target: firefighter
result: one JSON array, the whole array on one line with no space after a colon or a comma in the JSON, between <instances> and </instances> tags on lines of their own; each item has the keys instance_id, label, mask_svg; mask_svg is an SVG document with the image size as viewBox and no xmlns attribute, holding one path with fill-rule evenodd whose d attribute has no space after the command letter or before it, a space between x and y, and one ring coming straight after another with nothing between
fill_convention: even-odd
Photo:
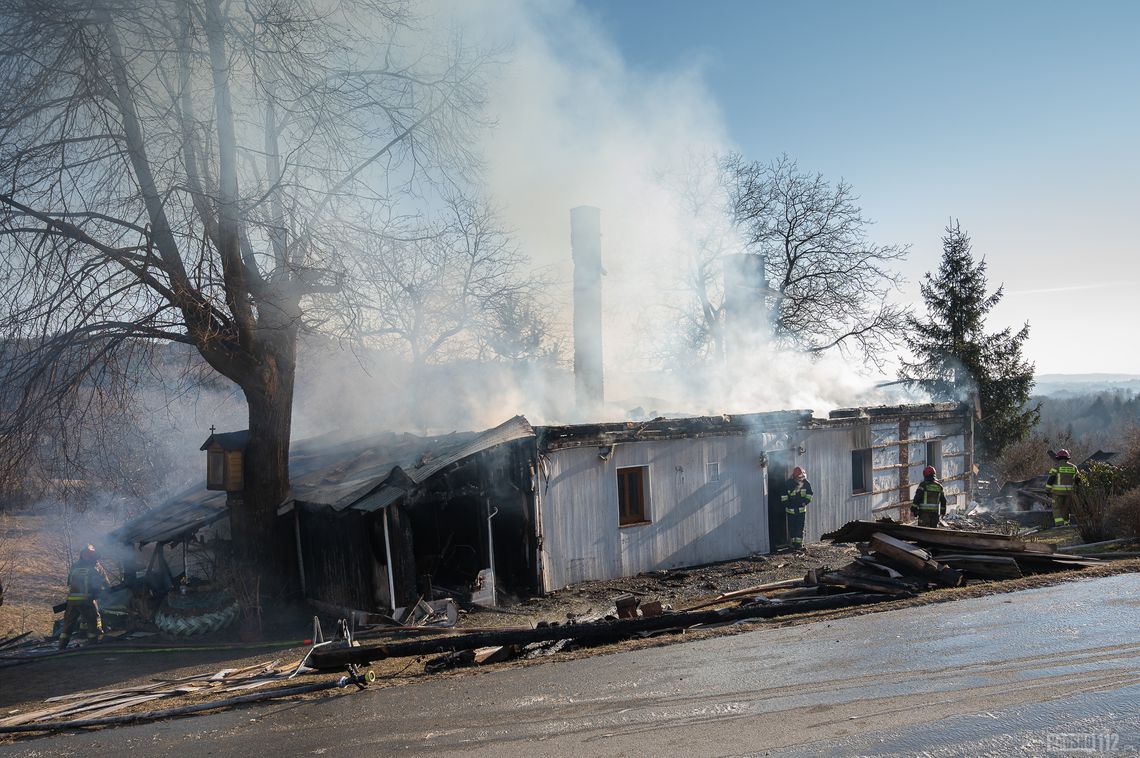
<instances>
[{"instance_id":1,"label":"firefighter","mask_svg":"<svg viewBox=\"0 0 1140 758\"><path fill-rule=\"evenodd\" d=\"M808 504L813 500L813 491L810 483L803 468L798 466L793 469L792 476L787 482L786 491L781 497L785 512L787 533L793 550L802 551L804 530Z\"/></svg>"},{"instance_id":2,"label":"firefighter","mask_svg":"<svg viewBox=\"0 0 1140 758\"><path fill-rule=\"evenodd\" d=\"M108 579L103 569L98 563L95 546L89 544L80 554L78 561L71 568L68 575L68 592L62 627L59 639L59 649L66 649L73 631L81 619L85 623L89 637L93 636L95 642L101 642L103 634L103 628L97 600L98 595L109 586Z\"/></svg>"},{"instance_id":3,"label":"firefighter","mask_svg":"<svg viewBox=\"0 0 1140 758\"><path fill-rule=\"evenodd\" d=\"M1077 468L1070 463L1070 452L1066 449L1061 449L1054 456L1055 464L1050 470L1046 485L1046 491L1052 496L1053 526L1067 526L1069 522L1076 484L1080 479L1080 474Z\"/></svg>"},{"instance_id":4,"label":"firefighter","mask_svg":"<svg viewBox=\"0 0 1140 758\"><path fill-rule=\"evenodd\" d=\"M945 514L947 502L945 497L943 485L937 481L937 470L932 466L927 465L923 471L924 481L917 486L911 509L912 514L918 517L919 525L927 527L938 527L940 516Z\"/></svg>"}]
</instances>

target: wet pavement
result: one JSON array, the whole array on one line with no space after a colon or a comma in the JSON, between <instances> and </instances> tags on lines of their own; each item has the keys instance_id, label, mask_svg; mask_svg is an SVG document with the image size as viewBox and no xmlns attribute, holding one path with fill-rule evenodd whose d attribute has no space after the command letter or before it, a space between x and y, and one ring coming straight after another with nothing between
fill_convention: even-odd
<instances>
[{"instance_id":1,"label":"wet pavement","mask_svg":"<svg viewBox=\"0 0 1140 758\"><path fill-rule=\"evenodd\" d=\"M372 754L533 756L538 755L1044 755L1138 753L1140 740L1140 575L1122 575L1026 591L781 628L760 627L750 633L577 660L457 676L312 702L265 706L204 717L0 746L0 755L143 751L148 755Z\"/></svg>"}]
</instances>

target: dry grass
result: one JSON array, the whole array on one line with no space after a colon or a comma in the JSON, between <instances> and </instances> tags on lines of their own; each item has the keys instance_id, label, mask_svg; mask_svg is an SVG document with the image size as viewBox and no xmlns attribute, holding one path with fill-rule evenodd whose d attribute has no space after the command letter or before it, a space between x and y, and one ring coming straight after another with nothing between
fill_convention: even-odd
<instances>
[{"instance_id":1,"label":"dry grass","mask_svg":"<svg viewBox=\"0 0 1140 758\"><path fill-rule=\"evenodd\" d=\"M0 514L0 578L5 586L4 603L0 608L0 638L29 631L34 635L50 634L55 616L52 606L63 601L66 595L66 578L68 570L78 552L78 546L92 540L98 542L98 535L106 533L109 525L93 518L74 514L60 515L47 510L39 514Z\"/></svg>"},{"instance_id":2,"label":"dry grass","mask_svg":"<svg viewBox=\"0 0 1140 758\"><path fill-rule=\"evenodd\" d=\"M0 562L5 590L4 603L0 608L0 638L30 631L34 634L50 634L54 616L51 607L65 598L67 566L58 564L56 547L49 531L45 530L45 519L41 517L0 515Z\"/></svg>"}]
</instances>

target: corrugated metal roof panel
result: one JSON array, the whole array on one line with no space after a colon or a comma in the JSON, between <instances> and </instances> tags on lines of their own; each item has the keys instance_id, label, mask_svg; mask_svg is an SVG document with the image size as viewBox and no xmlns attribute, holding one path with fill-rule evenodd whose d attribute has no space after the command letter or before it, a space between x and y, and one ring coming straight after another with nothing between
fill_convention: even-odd
<instances>
[{"instance_id":1,"label":"corrugated metal roof panel","mask_svg":"<svg viewBox=\"0 0 1140 758\"><path fill-rule=\"evenodd\" d=\"M346 441L334 441L330 435L302 440L293 445L290 454L292 489L288 500L282 504L281 512L287 512L290 502L342 510L349 508L371 511L388 506L407 493L399 485L409 481L419 484L442 469L471 455L507 442L534 436L534 430L523 416L515 416L497 427L481 432L458 432L435 437L423 437L411 434L387 433ZM226 516L226 494L197 487L143 514L112 533L113 537L127 543L167 542L192 533Z\"/></svg>"},{"instance_id":2,"label":"corrugated metal roof panel","mask_svg":"<svg viewBox=\"0 0 1140 758\"><path fill-rule=\"evenodd\" d=\"M469 456L507 442L534 436L534 430L523 416L517 416L494 428L481 432L459 432L437 437L421 437L409 434L385 435L367 440L365 445L354 454L328 466L317 469L307 476L293 478L291 500L310 506L325 506L339 511L352 507L386 482L399 483L405 478L415 484L421 483L442 469Z\"/></svg>"},{"instance_id":3,"label":"corrugated metal roof panel","mask_svg":"<svg viewBox=\"0 0 1140 758\"><path fill-rule=\"evenodd\" d=\"M112 538L127 543L171 542L194 532L226 516L226 493L202 489L190 490L171 500L138 516L111 533Z\"/></svg>"},{"instance_id":4,"label":"corrugated metal roof panel","mask_svg":"<svg viewBox=\"0 0 1140 758\"><path fill-rule=\"evenodd\" d=\"M383 509L397 502L407 494L406 490L398 486L382 485L379 489L353 504L352 509L370 513Z\"/></svg>"}]
</instances>

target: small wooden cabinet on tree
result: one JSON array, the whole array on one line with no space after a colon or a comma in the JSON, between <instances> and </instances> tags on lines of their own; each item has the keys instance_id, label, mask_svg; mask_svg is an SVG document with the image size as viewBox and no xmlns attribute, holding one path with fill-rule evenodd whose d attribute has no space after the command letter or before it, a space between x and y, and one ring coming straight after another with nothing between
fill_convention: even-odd
<instances>
[{"instance_id":1,"label":"small wooden cabinet on tree","mask_svg":"<svg viewBox=\"0 0 1140 758\"><path fill-rule=\"evenodd\" d=\"M243 467L244 463L244 452L249 442L249 430L235 432L217 433L211 428L211 434L200 449L206 452L207 476L207 489L234 493L241 492L244 487Z\"/></svg>"}]
</instances>

